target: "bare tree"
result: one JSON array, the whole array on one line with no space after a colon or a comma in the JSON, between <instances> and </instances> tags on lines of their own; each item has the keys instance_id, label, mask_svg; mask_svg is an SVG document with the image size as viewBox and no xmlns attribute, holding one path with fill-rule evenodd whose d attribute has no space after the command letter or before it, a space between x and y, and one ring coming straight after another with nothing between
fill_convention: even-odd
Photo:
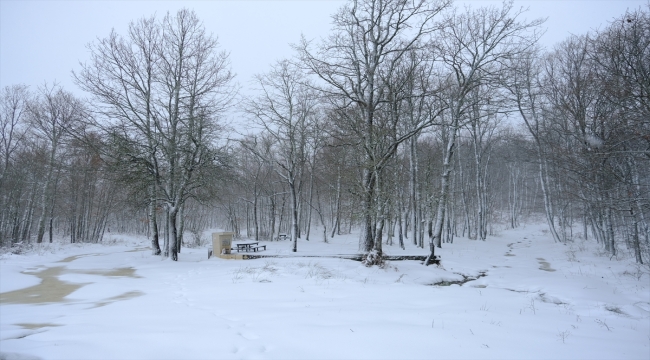
<instances>
[{"instance_id":1,"label":"bare tree","mask_svg":"<svg viewBox=\"0 0 650 360\"><path fill-rule=\"evenodd\" d=\"M18 239L19 227L18 215L20 202L16 200L22 187L18 174L20 170L15 167L17 155L25 146L25 137L29 128L27 120L27 106L31 96L26 86L22 85L5 86L0 95L0 205L0 244L2 246L6 238L11 237L13 241ZM8 184L7 177L14 184Z\"/></svg>"},{"instance_id":2,"label":"bare tree","mask_svg":"<svg viewBox=\"0 0 650 360\"><path fill-rule=\"evenodd\" d=\"M244 109L254 122L260 126L269 137L272 142L269 151L263 153L256 150L255 146L250 148L255 154L269 163L275 171L287 184L291 198L291 238L293 242L293 252L297 251L297 241L299 234L299 204L303 188L305 167L308 160L307 145L311 138L310 129L314 124L318 103L318 99L314 91L305 84L305 80L301 70L287 60L276 62L268 73L256 76L256 84L259 95L247 101Z\"/></svg>"},{"instance_id":3,"label":"bare tree","mask_svg":"<svg viewBox=\"0 0 650 360\"><path fill-rule=\"evenodd\" d=\"M9 167L13 156L23 140L28 127L25 120L28 102L30 98L30 95L27 87L23 85L6 86L2 91L0 99L0 160L2 163L2 167L0 175L0 187L2 187L2 183L5 177L5 173Z\"/></svg>"},{"instance_id":4,"label":"bare tree","mask_svg":"<svg viewBox=\"0 0 650 360\"><path fill-rule=\"evenodd\" d=\"M516 59L517 63L509 77L507 87L513 96L513 100L535 145L537 156L540 183L544 202L546 219L551 233L555 241L560 241L560 236L556 227L556 213L549 188L551 184L550 179L548 157L544 141L545 124L543 115L545 100L543 95L540 56L538 50L532 49L529 53Z\"/></svg>"},{"instance_id":5,"label":"bare tree","mask_svg":"<svg viewBox=\"0 0 650 360\"><path fill-rule=\"evenodd\" d=\"M470 94L480 86L498 86L503 74L503 65L509 59L518 58L528 50L538 39L537 29L543 20L528 21L520 19L524 9L514 10L512 1L504 2L501 8L486 7L459 13L454 12L447 19L447 26L436 40L441 51L442 57L450 72L449 80L450 90L448 97L448 134L444 152L441 184L435 220L430 239L431 253L426 263L435 256L435 246L440 247L450 182L449 177L452 170L452 159L458 131L472 106Z\"/></svg>"},{"instance_id":6,"label":"bare tree","mask_svg":"<svg viewBox=\"0 0 650 360\"><path fill-rule=\"evenodd\" d=\"M96 111L109 125L98 123L93 124L122 145L126 153L117 152L116 160L134 164L131 175L139 175L141 187L148 189L151 222L154 227L152 242L154 254L158 252L155 218L155 203L164 204L167 246L163 252L176 261L181 237L178 233L179 220L178 215L187 199L195 195L212 169L223 164L223 157L214 146L219 129L218 120L232 103L236 88L231 84L234 76L230 71L227 52L218 52L218 40L207 33L194 12L184 9L175 15L167 14L160 22L152 17L131 24L127 39L114 33L90 47L91 63L83 65L81 73L75 75L78 84L93 96Z\"/></svg>"},{"instance_id":7,"label":"bare tree","mask_svg":"<svg viewBox=\"0 0 650 360\"><path fill-rule=\"evenodd\" d=\"M40 88L38 93L29 105L29 120L35 133L43 143L47 150L46 174L41 188L41 212L38 222L36 243L41 243L45 232L45 219L54 194L53 184L55 172L58 167L58 155L66 135L75 124L82 121L85 111L81 102L70 93L65 91L57 85L45 85Z\"/></svg>"},{"instance_id":8,"label":"bare tree","mask_svg":"<svg viewBox=\"0 0 650 360\"><path fill-rule=\"evenodd\" d=\"M114 161L119 164L131 164L128 169L121 168L117 170L128 176L145 182L143 186L148 193L149 223L153 255L161 254L156 213L157 201L156 179L160 174L157 159L158 143L155 126L154 101L156 94L156 74L159 66L161 41L160 27L155 18L151 17L138 20L130 23L126 39L112 30L108 37L88 46L91 56L90 63L82 65L82 71L74 75L78 85L93 96L94 111L104 118L111 119L112 123L105 125L101 122L94 124L105 132L111 134L108 142L118 146L117 157L124 155L128 157L128 161Z\"/></svg>"},{"instance_id":9,"label":"bare tree","mask_svg":"<svg viewBox=\"0 0 650 360\"><path fill-rule=\"evenodd\" d=\"M475 186L476 196L475 200L476 204L476 229L475 233L480 240L486 240L488 233L488 227L490 207L489 200L489 170L492 145L494 144L498 125L501 120L499 112L505 107L499 96L499 92L485 88L476 88L471 96L476 97L476 99L471 101L472 105L468 113L468 124L466 124L472 144L474 159Z\"/></svg>"},{"instance_id":10,"label":"bare tree","mask_svg":"<svg viewBox=\"0 0 650 360\"><path fill-rule=\"evenodd\" d=\"M610 26L604 29L595 36L592 42L593 49L590 55L592 60L596 65L595 70L602 96L614 107L608 116L617 120L615 124L611 151L613 156L613 177L625 190L621 193L627 195L618 201L618 209L629 211L632 230L632 245L637 263L643 263L643 253L645 252L646 259L650 258L650 171L650 120L650 54L650 4L644 9L630 10L612 22ZM641 235L645 240L642 247L640 239Z\"/></svg>"},{"instance_id":11,"label":"bare tree","mask_svg":"<svg viewBox=\"0 0 650 360\"><path fill-rule=\"evenodd\" d=\"M381 241L376 241L376 235L377 186L382 170L396 151L399 144L408 139L429 123L428 119L406 133L398 134L390 129L396 129L395 118L380 115L379 111L389 100L383 80L393 78L392 74L406 53L422 45L423 39L438 29L433 17L449 6L450 1L368 0L354 0L340 9L333 17L333 34L314 49L305 38L297 47L303 65L319 78L323 85L320 89L345 118L357 137L363 153L363 188L364 218L362 249L368 253L374 249L381 258Z\"/></svg>"}]
</instances>

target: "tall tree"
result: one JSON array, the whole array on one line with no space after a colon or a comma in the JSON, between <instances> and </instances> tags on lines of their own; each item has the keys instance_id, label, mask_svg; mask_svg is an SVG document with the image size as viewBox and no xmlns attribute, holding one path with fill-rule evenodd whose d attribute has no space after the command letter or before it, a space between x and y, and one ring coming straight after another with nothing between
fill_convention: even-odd
<instances>
[{"instance_id":1,"label":"tall tree","mask_svg":"<svg viewBox=\"0 0 650 360\"><path fill-rule=\"evenodd\" d=\"M537 30L543 20L520 20L524 10L513 9L513 1L503 3L502 8L490 7L468 9L464 12L453 12L448 16L444 30L437 39L443 61L450 71L449 82L450 86L448 95L447 130L448 134L444 151L441 183L434 225L431 233L430 244L431 253L426 264L435 256L435 246L440 247L443 227L449 194L450 176L452 169L452 158L459 128L463 125L473 104L471 94L481 86L497 86L504 75L504 64L507 60L519 57L536 42L539 36Z\"/></svg>"},{"instance_id":2,"label":"tall tree","mask_svg":"<svg viewBox=\"0 0 650 360\"><path fill-rule=\"evenodd\" d=\"M314 126L315 117L317 113L318 99L315 92L306 83L301 70L287 60L282 60L273 65L270 72L255 76L256 87L259 95L248 100L244 109L253 122L259 125L270 138L272 148L264 152L256 151L256 145L250 148L255 154L269 163L275 171L286 183L289 189L291 198L291 238L293 242L293 251L297 252L297 242L299 231L299 204L303 188L305 167L308 161L307 144L311 140L310 128Z\"/></svg>"},{"instance_id":3,"label":"tall tree","mask_svg":"<svg viewBox=\"0 0 650 360\"><path fill-rule=\"evenodd\" d=\"M637 263L644 263L641 239L643 235L646 258L650 257L650 166L650 3L644 8L630 10L612 22L610 26L597 33L592 42L591 58L596 65L595 70L602 96L614 108L608 115L608 120L615 119L615 123L611 125L613 132L612 136L613 178L626 190L618 193L627 194L618 201L617 208L628 210L632 229L632 241Z\"/></svg>"},{"instance_id":4,"label":"tall tree","mask_svg":"<svg viewBox=\"0 0 650 360\"><path fill-rule=\"evenodd\" d=\"M338 11L333 17L333 34L314 49L305 38L297 47L303 64L325 84L320 89L347 120L348 130L353 132L363 153L363 214L364 218L362 248L367 254L374 250L381 257L381 242L374 238L376 232L377 184L381 182L382 171L396 151L398 146L426 126L430 119L404 133L397 133L397 117L383 116L379 113L389 100L383 80L393 78L392 74L408 52L423 45L424 39L439 28L434 17L450 5L450 1L400 0L353 0Z\"/></svg>"},{"instance_id":5,"label":"tall tree","mask_svg":"<svg viewBox=\"0 0 650 360\"><path fill-rule=\"evenodd\" d=\"M0 189L4 180L6 171L9 169L12 158L24 139L28 127L26 122L27 106L30 98L30 94L27 87L23 85L15 85L5 87L0 95L0 167Z\"/></svg>"},{"instance_id":6,"label":"tall tree","mask_svg":"<svg viewBox=\"0 0 650 360\"><path fill-rule=\"evenodd\" d=\"M236 89L232 82L234 77L229 67L228 53L218 50L218 40L207 32L195 13L184 8L174 15L168 14L160 21L152 17L131 24L127 38L114 33L90 46L91 62L83 65L80 73L75 75L78 84L93 96L96 111L107 125L96 121L94 125L122 145L121 150L110 155L118 162L130 164L131 179L139 179L139 186L149 192L150 201L150 217L155 227L155 203L164 204L167 242L165 254L176 260L181 237L178 233L178 214L187 199L195 195L214 168L224 164L223 157L215 146L216 137L220 128L218 121L232 104ZM153 251L157 253L158 245L154 230Z\"/></svg>"},{"instance_id":7,"label":"tall tree","mask_svg":"<svg viewBox=\"0 0 650 360\"><path fill-rule=\"evenodd\" d=\"M25 148L26 133L30 129L27 121L28 105L31 95L26 86L22 85L6 86L0 94L0 247L9 237L14 242L18 240L19 224L20 193L23 189L20 173L22 169L16 166L21 153Z\"/></svg>"},{"instance_id":8,"label":"tall tree","mask_svg":"<svg viewBox=\"0 0 650 360\"><path fill-rule=\"evenodd\" d=\"M37 244L42 242L45 230L45 220L54 195L54 177L59 165L58 156L67 133L72 130L76 123L80 123L85 115L85 110L80 100L76 99L72 94L64 90L58 85L50 85L45 84L39 90L35 98L29 104L29 117L32 128L47 150L46 171L45 178L42 184L41 193L41 213L38 221L37 236Z\"/></svg>"}]
</instances>

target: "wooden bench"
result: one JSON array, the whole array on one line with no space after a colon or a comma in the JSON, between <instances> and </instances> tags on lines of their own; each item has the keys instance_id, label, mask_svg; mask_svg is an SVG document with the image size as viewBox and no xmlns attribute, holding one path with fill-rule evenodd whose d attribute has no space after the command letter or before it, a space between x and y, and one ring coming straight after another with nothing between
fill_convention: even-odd
<instances>
[{"instance_id":1,"label":"wooden bench","mask_svg":"<svg viewBox=\"0 0 650 360\"><path fill-rule=\"evenodd\" d=\"M252 248L254 252L256 252L261 248L263 248L263 250L266 250L266 245L257 245L259 246L250 247Z\"/></svg>"},{"instance_id":2,"label":"wooden bench","mask_svg":"<svg viewBox=\"0 0 650 360\"><path fill-rule=\"evenodd\" d=\"M232 244L233 247L232 250L237 250L237 252L239 252L243 250L247 252L252 249L254 249L257 245L258 247L259 242L251 242L249 243L244 243Z\"/></svg>"},{"instance_id":3,"label":"wooden bench","mask_svg":"<svg viewBox=\"0 0 650 360\"><path fill-rule=\"evenodd\" d=\"M259 251L260 249L262 250L266 250L266 245L258 245L258 243L250 243L246 244L238 244L239 246L232 244L236 246L231 251L237 250L238 253L240 250L244 250L247 252L251 250L255 252ZM210 259L213 255L213 248L208 248L208 259Z\"/></svg>"},{"instance_id":4,"label":"wooden bench","mask_svg":"<svg viewBox=\"0 0 650 360\"><path fill-rule=\"evenodd\" d=\"M282 240L286 240L287 239L287 235L285 234L278 234L277 239L278 241Z\"/></svg>"}]
</instances>

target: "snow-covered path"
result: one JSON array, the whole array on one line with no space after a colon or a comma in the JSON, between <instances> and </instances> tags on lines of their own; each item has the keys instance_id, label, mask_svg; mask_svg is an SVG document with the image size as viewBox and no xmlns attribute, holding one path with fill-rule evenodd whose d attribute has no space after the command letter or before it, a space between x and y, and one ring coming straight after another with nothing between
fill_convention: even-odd
<instances>
[{"instance_id":1,"label":"snow-covered path","mask_svg":"<svg viewBox=\"0 0 650 360\"><path fill-rule=\"evenodd\" d=\"M540 226L530 226L505 232L484 242L458 238L454 244L442 244L443 267L425 267L414 261L393 261L386 269L368 268L355 261L332 258L275 258L238 261L206 258L206 249L183 249L178 263L150 255L144 239L114 235L114 245L54 246L29 255L4 255L0 260L0 358L85 359L326 359L536 358L647 359L650 354L650 280L647 271L628 260L612 260L594 255L595 246L589 243L554 244ZM358 242L354 236L344 236L329 243L299 241L298 254L319 254L354 253ZM290 245L288 241L268 243L268 254L290 255ZM422 249L386 247L389 254L424 253ZM460 285L452 283L478 278Z\"/></svg>"}]
</instances>

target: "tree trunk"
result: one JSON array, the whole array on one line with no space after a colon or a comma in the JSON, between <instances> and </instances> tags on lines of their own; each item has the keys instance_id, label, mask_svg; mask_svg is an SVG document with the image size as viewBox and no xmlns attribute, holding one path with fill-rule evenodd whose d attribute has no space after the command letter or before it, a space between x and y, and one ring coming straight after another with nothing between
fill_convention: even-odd
<instances>
[{"instance_id":1,"label":"tree trunk","mask_svg":"<svg viewBox=\"0 0 650 360\"><path fill-rule=\"evenodd\" d=\"M341 209L340 211L341 195L341 178L340 165L337 168L337 177L336 196L335 207L336 205L335 218L332 229L331 238L333 238L337 229L340 234L340 217Z\"/></svg>"},{"instance_id":2,"label":"tree trunk","mask_svg":"<svg viewBox=\"0 0 650 360\"><path fill-rule=\"evenodd\" d=\"M410 170L410 187L412 220L413 238L413 244L418 246L418 241L419 219L418 214L419 212L417 195L418 197L418 175L417 152L417 136L413 136L410 142L410 160L409 164Z\"/></svg>"},{"instance_id":3,"label":"tree trunk","mask_svg":"<svg viewBox=\"0 0 650 360\"><path fill-rule=\"evenodd\" d=\"M293 242L293 247L292 251L297 252L298 226L299 226L298 221L298 201L295 183L291 182L289 183L291 194L292 200L291 207L292 214L291 233L291 239Z\"/></svg>"},{"instance_id":4,"label":"tree trunk","mask_svg":"<svg viewBox=\"0 0 650 360\"><path fill-rule=\"evenodd\" d=\"M165 257L169 257L170 255L170 234L169 227L170 229L169 218L169 208L165 206L165 223L164 230L165 228L164 235L164 242L163 246L164 250L163 256Z\"/></svg>"},{"instance_id":5,"label":"tree trunk","mask_svg":"<svg viewBox=\"0 0 650 360\"><path fill-rule=\"evenodd\" d=\"M169 249L169 257L174 261L178 261L178 251L177 246L178 242L177 223L177 217L179 209L175 206L168 206L168 218L167 223L168 227L169 239L168 243Z\"/></svg>"},{"instance_id":6,"label":"tree trunk","mask_svg":"<svg viewBox=\"0 0 650 360\"><path fill-rule=\"evenodd\" d=\"M447 131L449 131L445 154L441 179L441 188L439 196L436 215L436 219L429 245L430 249L430 254L425 261L425 265L429 265L435 258L435 247L441 247L441 240L448 195L449 185L449 178L452 168L451 160L454 152L457 130L458 119L456 117L452 124Z\"/></svg>"},{"instance_id":7,"label":"tree trunk","mask_svg":"<svg viewBox=\"0 0 650 360\"><path fill-rule=\"evenodd\" d=\"M152 255L160 255L161 251L159 243L159 234L157 220L156 209L155 190L154 185L150 185L150 195L148 211L149 219L149 228L151 236Z\"/></svg>"},{"instance_id":8,"label":"tree trunk","mask_svg":"<svg viewBox=\"0 0 650 360\"><path fill-rule=\"evenodd\" d=\"M312 161L312 168L310 172L310 180L309 187L308 202L309 204L308 209L306 231L305 240L309 242L309 237L311 228L311 224L313 204L312 205L313 193L314 173L315 153L317 152L314 152L314 158Z\"/></svg>"},{"instance_id":9,"label":"tree trunk","mask_svg":"<svg viewBox=\"0 0 650 360\"><path fill-rule=\"evenodd\" d=\"M271 209L270 210L270 218L271 222L270 226L271 230L271 239L269 240L273 241L275 237L275 195L273 195L269 197L270 205Z\"/></svg>"},{"instance_id":10,"label":"tree trunk","mask_svg":"<svg viewBox=\"0 0 650 360\"><path fill-rule=\"evenodd\" d=\"M362 249L365 253L369 253L372 249L374 245L374 239L373 235L374 229L373 217L374 191L375 181L373 172L369 169L364 169L364 200L363 204L364 210L364 236L362 245Z\"/></svg>"},{"instance_id":11,"label":"tree trunk","mask_svg":"<svg viewBox=\"0 0 650 360\"><path fill-rule=\"evenodd\" d=\"M180 207L180 209L177 216L178 218L178 228L177 241L176 248L178 253L181 253L181 250L183 242L183 237L185 225L184 212L185 207L185 203L183 203Z\"/></svg>"}]
</instances>

